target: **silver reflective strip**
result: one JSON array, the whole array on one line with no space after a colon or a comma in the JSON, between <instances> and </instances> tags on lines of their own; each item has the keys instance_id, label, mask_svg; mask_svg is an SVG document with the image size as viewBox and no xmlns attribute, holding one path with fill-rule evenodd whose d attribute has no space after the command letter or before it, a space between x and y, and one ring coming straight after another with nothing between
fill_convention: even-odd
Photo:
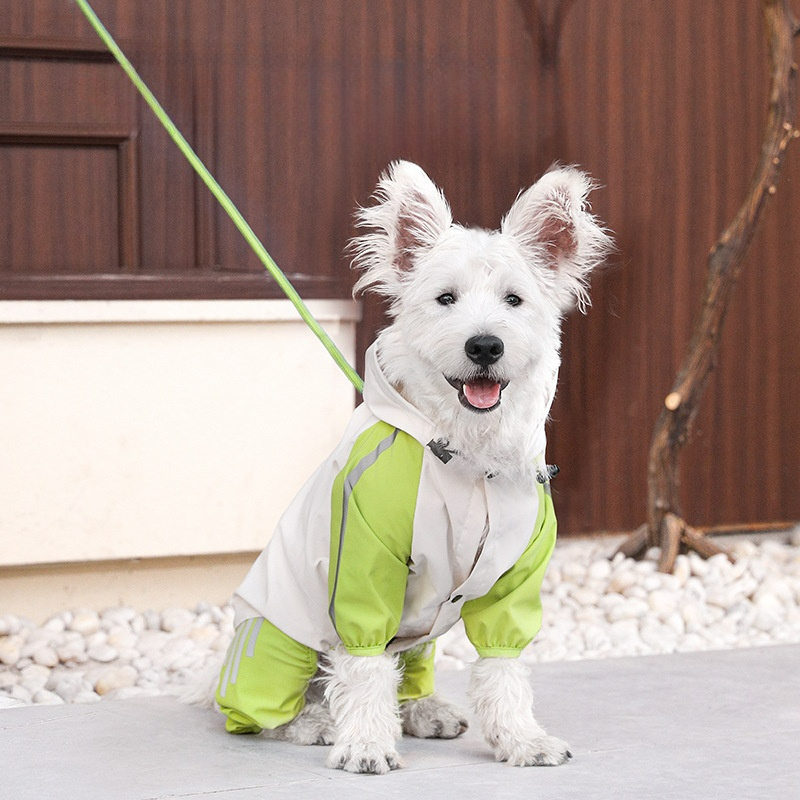
<instances>
[{"instance_id":1,"label":"silver reflective strip","mask_svg":"<svg viewBox=\"0 0 800 800\"><path fill-rule=\"evenodd\" d=\"M254 654L256 643L259 633L264 621L264 617L256 618L250 637L246 653L246 656L252 658Z\"/></svg>"},{"instance_id":2,"label":"silver reflective strip","mask_svg":"<svg viewBox=\"0 0 800 800\"><path fill-rule=\"evenodd\" d=\"M329 615L336 629L335 601L338 584L341 557L347 524L349 500L356 485L367 469L374 465L382 454L391 447L397 436L398 432L396 428L390 435L380 442L374 450L363 457L345 478L343 488L342 517L340 526L336 568L332 593L329 608Z\"/></svg>"},{"instance_id":3,"label":"silver reflective strip","mask_svg":"<svg viewBox=\"0 0 800 800\"><path fill-rule=\"evenodd\" d=\"M234 661L232 667L232 671L229 683L234 686L237 679L238 673L245 647L253 629L256 619L251 619L246 622L247 628L244 634L240 639Z\"/></svg>"},{"instance_id":4,"label":"silver reflective strip","mask_svg":"<svg viewBox=\"0 0 800 800\"><path fill-rule=\"evenodd\" d=\"M245 623L242 623L236 630L233 640L229 646L223 666L219 689L220 697L224 698L226 693L235 651L237 650L239 643L244 631Z\"/></svg>"}]
</instances>

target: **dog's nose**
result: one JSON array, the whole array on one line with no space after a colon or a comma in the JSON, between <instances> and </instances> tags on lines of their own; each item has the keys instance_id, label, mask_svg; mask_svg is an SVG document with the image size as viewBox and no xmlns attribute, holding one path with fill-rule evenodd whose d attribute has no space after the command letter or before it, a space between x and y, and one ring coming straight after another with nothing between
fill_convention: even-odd
<instances>
[{"instance_id":1,"label":"dog's nose","mask_svg":"<svg viewBox=\"0 0 800 800\"><path fill-rule=\"evenodd\" d=\"M465 350L466 354L471 361L477 365L485 367L495 363L501 358L504 352L504 343L500 338L490 335L479 335L469 338L465 345Z\"/></svg>"}]
</instances>

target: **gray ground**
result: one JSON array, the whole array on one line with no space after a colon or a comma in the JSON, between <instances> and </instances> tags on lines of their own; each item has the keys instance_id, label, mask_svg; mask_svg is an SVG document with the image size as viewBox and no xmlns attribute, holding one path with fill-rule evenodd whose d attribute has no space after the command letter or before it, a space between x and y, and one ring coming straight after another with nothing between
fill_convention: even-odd
<instances>
[{"instance_id":1,"label":"gray ground","mask_svg":"<svg viewBox=\"0 0 800 800\"><path fill-rule=\"evenodd\" d=\"M601 800L678 800L796 800L800 795L800 644L714 652L541 664L534 667L538 717L548 730L570 742L574 760L559 768L513 768L494 762L474 726L458 740L439 741L404 739L399 748L407 766L387 776L355 776L323 768L324 749L227 735L217 712L182 706L166 697L111 701L85 705L32 706L0 710L0 797L16 800L148 800L156 798L247 800L254 798L343 798L374 797L521 798ZM464 703L468 673L450 671L438 675L440 692Z\"/></svg>"}]
</instances>

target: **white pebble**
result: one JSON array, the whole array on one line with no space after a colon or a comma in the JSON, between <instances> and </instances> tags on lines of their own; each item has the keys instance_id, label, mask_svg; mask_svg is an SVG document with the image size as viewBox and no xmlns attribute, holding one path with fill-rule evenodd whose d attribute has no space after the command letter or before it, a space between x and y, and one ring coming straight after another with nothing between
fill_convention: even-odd
<instances>
[{"instance_id":1,"label":"white pebble","mask_svg":"<svg viewBox=\"0 0 800 800\"><path fill-rule=\"evenodd\" d=\"M110 630L107 639L107 644L119 650L131 649L136 648L138 641L138 637L132 630L118 627Z\"/></svg>"},{"instance_id":2,"label":"white pebble","mask_svg":"<svg viewBox=\"0 0 800 800\"><path fill-rule=\"evenodd\" d=\"M16 634L0 637L0 663L9 666L15 666L21 657L21 651L24 641L20 635Z\"/></svg>"},{"instance_id":3,"label":"white pebble","mask_svg":"<svg viewBox=\"0 0 800 800\"><path fill-rule=\"evenodd\" d=\"M689 560L686 555L678 555L676 559L674 569L672 574L680 586L684 586L691 574L691 568Z\"/></svg>"},{"instance_id":4,"label":"white pebble","mask_svg":"<svg viewBox=\"0 0 800 800\"><path fill-rule=\"evenodd\" d=\"M118 651L113 647L107 644L97 644L87 649L87 654L89 658L97 662L106 663L113 661L118 657Z\"/></svg>"},{"instance_id":5,"label":"white pebble","mask_svg":"<svg viewBox=\"0 0 800 800\"><path fill-rule=\"evenodd\" d=\"M45 646L37 649L32 657L35 664L44 666L45 667L53 667L59 664L59 657L55 649L49 646Z\"/></svg>"},{"instance_id":6,"label":"white pebble","mask_svg":"<svg viewBox=\"0 0 800 800\"><path fill-rule=\"evenodd\" d=\"M0 615L0 636L5 636L19 633L20 625L18 618L11 615Z\"/></svg>"},{"instance_id":7,"label":"white pebble","mask_svg":"<svg viewBox=\"0 0 800 800\"><path fill-rule=\"evenodd\" d=\"M98 695L102 696L114 690L130 687L135 685L139 677L137 670L133 667L129 665L118 667L111 667L105 670L100 676L95 683L94 688Z\"/></svg>"},{"instance_id":8,"label":"white pebble","mask_svg":"<svg viewBox=\"0 0 800 800\"><path fill-rule=\"evenodd\" d=\"M595 606L600 598L597 592L591 589L584 587L576 587L571 594L573 599L581 606Z\"/></svg>"},{"instance_id":9,"label":"white pebble","mask_svg":"<svg viewBox=\"0 0 800 800\"><path fill-rule=\"evenodd\" d=\"M32 703L32 693L20 683L12 686L6 691L6 695L27 705Z\"/></svg>"},{"instance_id":10,"label":"white pebble","mask_svg":"<svg viewBox=\"0 0 800 800\"><path fill-rule=\"evenodd\" d=\"M709 566L706 560L701 557L697 553L691 552L688 556L690 570L692 575L702 578L709 574Z\"/></svg>"},{"instance_id":11,"label":"white pebble","mask_svg":"<svg viewBox=\"0 0 800 800\"><path fill-rule=\"evenodd\" d=\"M587 574L590 579L599 580L607 579L611 573L611 563L606 559L601 559L593 562L589 567Z\"/></svg>"},{"instance_id":12,"label":"white pebble","mask_svg":"<svg viewBox=\"0 0 800 800\"><path fill-rule=\"evenodd\" d=\"M108 630L114 627L130 628L133 620L137 617L137 613L135 609L128 607L117 607L105 609L102 613L101 618L101 625Z\"/></svg>"},{"instance_id":13,"label":"white pebble","mask_svg":"<svg viewBox=\"0 0 800 800\"><path fill-rule=\"evenodd\" d=\"M175 632L182 631L189 628L194 621L195 616L191 611L181 608L171 608L164 611L161 616L161 629L167 632Z\"/></svg>"},{"instance_id":14,"label":"white pebble","mask_svg":"<svg viewBox=\"0 0 800 800\"><path fill-rule=\"evenodd\" d=\"M702 604L696 601L688 601L681 604L680 608L680 612L683 619L686 630L691 633L701 627L703 623L703 608Z\"/></svg>"},{"instance_id":15,"label":"white pebble","mask_svg":"<svg viewBox=\"0 0 800 800\"><path fill-rule=\"evenodd\" d=\"M66 623L62 616L56 616L47 620L42 627L43 630L54 632L63 632L66 628Z\"/></svg>"},{"instance_id":16,"label":"white pebble","mask_svg":"<svg viewBox=\"0 0 800 800\"><path fill-rule=\"evenodd\" d=\"M100 629L100 617L95 611L82 610L75 613L72 620L67 627L70 630L85 636L96 632Z\"/></svg>"},{"instance_id":17,"label":"white pebble","mask_svg":"<svg viewBox=\"0 0 800 800\"><path fill-rule=\"evenodd\" d=\"M780 575L771 575L764 579L754 592L753 599L758 604L761 598L769 597L773 597L781 603L787 605L794 603L795 597L795 592L788 578Z\"/></svg>"},{"instance_id":18,"label":"white pebble","mask_svg":"<svg viewBox=\"0 0 800 800\"><path fill-rule=\"evenodd\" d=\"M83 663L87 660L86 647L85 642L82 637L78 636L74 639L67 639L64 644L60 645L56 651L60 662L65 664L70 662Z\"/></svg>"},{"instance_id":19,"label":"white pebble","mask_svg":"<svg viewBox=\"0 0 800 800\"><path fill-rule=\"evenodd\" d=\"M9 671L0 671L0 689L11 687L19 683L21 679L20 673Z\"/></svg>"},{"instance_id":20,"label":"white pebble","mask_svg":"<svg viewBox=\"0 0 800 800\"><path fill-rule=\"evenodd\" d=\"M622 646L636 642L639 638L638 624L636 619L622 619L611 624L609 630L609 636L613 643L618 646Z\"/></svg>"},{"instance_id":21,"label":"white pebble","mask_svg":"<svg viewBox=\"0 0 800 800\"><path fill-rule=\"evenodd\" d=\"M45 689L42 689L33 695L32 699L34 704L51 705L56 705L63 704L64 700L58 695Z\"/></svg>"},{"instance_id":22,"label":"white pebble","mask_svg":"<svg viewBox=\"0 0 800 800\"><path fill-rule=\"evenodd\" d=\"M607 612L607 618L612 624L622 620L637 620L647 615L650 609L648 603L641 599L637 598L629 598L623 602L612 605Z\"/></svg>"},{"instance_id":23,"label":"white pebble","mask_svg":"<svg viewBox=\"0 0 800 800\"><path fill-rule=\"evenodd\" d=\"M32 694L44 688L48 681L50 673L49 669L44 666L36 664L32 664L20 670L20 675L21 679L20 684Z\"/></svg>"},{"instance_id":24,"label":"white pebble","mask_svg":"<svg viewBox=\"0 0 800 800\"><path fill-rule=\"evenodd\" d=\"M637 577L636 573L630 570L626 570L616 573L610 578L607 587L608 592L621 594L630 586L637 582Z\"/></svg>"},{"instance_id":25,"label":"white pebble","mask_svg":"<svg viewBox=\"0 0 800 800\"><path fill-rule=\"evenodd\" d=\"M85 690L78 693L74 698L73 703L91 703L99 701L101 698L97 693L92 690Z\"/></svg>"},{"instance_id":26,"label":"white pebble","mask_svg":"<svg viewBox=\"0 0 800 800\"><path fill-rule=\"evenodd\" d=\"M48 687L63 699L67 703L75 701L79 694L92 689L91 684L79 674L70 674L60 677L54 681L52 686L48 685Z\"/></svg>"},{"instance_id":27,"label":"white pebble","mask_svg":"<svg viewBox=\"0 0 800 800\"><path fill-rule=\"evenodd\" d=\"M679 604L679 599L675 593L661 589L657 589L650 592L648 596L648 602L650 610L660 618L664 619L676 610Z\"/></svg>"},{"instance_id":28,"label":"white pebble","mask_svg":"<svg viewBox=\"0 0 800 800\"><path fill-rule=\"evenodd\" d=\"M218 636L218 629L215 625L208 624L193 628L189 632L189 637L199 646L210 646Z\"/></svg>"},{"instance_id":29,"label":"white pebble","mask_svg":"<svg viewBox=\"0 0 800 800\"><path fill-rule=\"evenodd\" d=\"M640 633L642 641L656 653L664 653L673 652L676 647L678 637L673 629L657 621L652 620L644 623L641 628Z\"/></svg>"}]
</instances>

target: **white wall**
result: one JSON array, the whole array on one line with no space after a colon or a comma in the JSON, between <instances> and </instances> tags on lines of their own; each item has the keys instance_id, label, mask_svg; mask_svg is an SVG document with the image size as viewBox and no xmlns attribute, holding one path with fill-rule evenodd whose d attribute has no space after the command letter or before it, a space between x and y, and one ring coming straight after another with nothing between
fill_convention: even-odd
<instances>
[{"instance_id":1,"label":"white wall","mask_svg":"<svg viewBox=\"0 0 800 800\"><path fill-rule=\"evenodd\" d=\"M287 301L100 301L8 302L0 302L0 566L168 557L261 550L288 500L339 439L354 404L355 391ZM344 301L316 301L308 305L353 364L358 305Z\"/></svg>"}]
</instances>

